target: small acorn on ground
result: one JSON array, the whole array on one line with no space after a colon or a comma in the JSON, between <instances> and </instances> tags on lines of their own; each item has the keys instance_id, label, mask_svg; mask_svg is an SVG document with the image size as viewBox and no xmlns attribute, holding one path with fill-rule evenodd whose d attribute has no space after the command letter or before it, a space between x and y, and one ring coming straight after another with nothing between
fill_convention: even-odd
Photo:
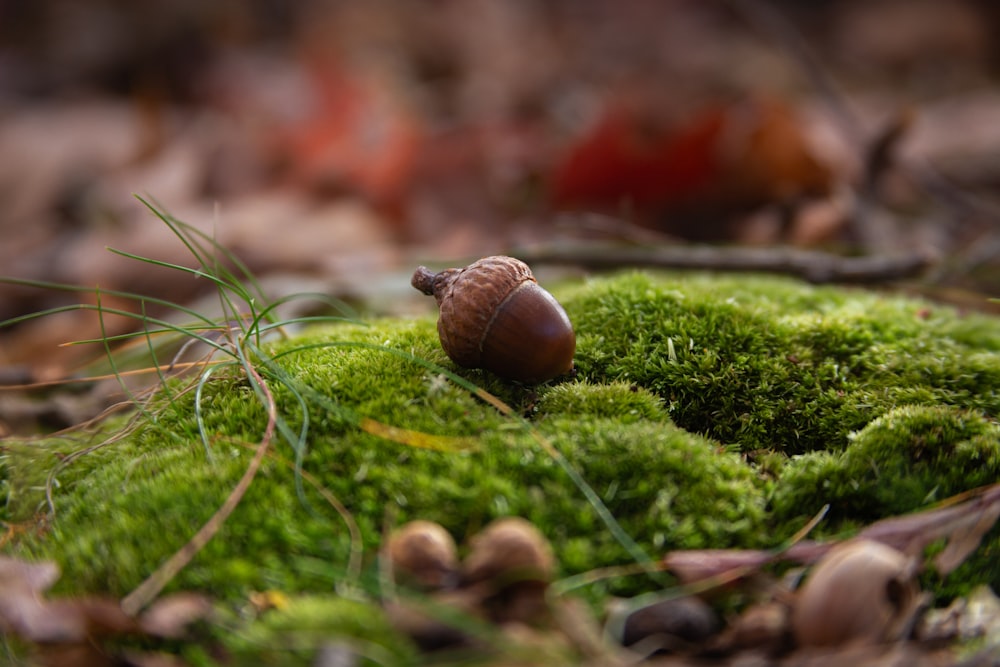
<instances>
[{"instance_id":1,"label":"small acorn on ground","mask_svg":"<svg viewBox=\"0 0 1000 667\"><path fill-rule=\"evenodd\" d=\"M457 581L458 565L457 548L453 538L442 525L424 520L415 520L403 525L390 535L388 545L388 554L392 564L394 573L402 583L412 583L424 589L451 588Z\"/></svg>"},{"instance_id":2,"label":"small acorn on ground","mask_svg":"<svg viewBox=\"0 0 1000 667\"><path fill-rule=\"evenodd\" d=\"M489 580L495 582L498 587L520 581L550 582L555 570L555 561L551 546L539 530L531 522L519 517L503 517L492 522L470 540L470 551L463 563L462 584L471 584Z\"/></svg>"},{"instance_id":3,"label":"small acorn on ground","mask_svg":"<svg viewBox=\"0 0 1000 667\"><path fill-rule=\"evenodd\" d=\"M463 268L450 268L435 274L424 266L416 268L410 284L425 294L434 296L440 308L438 331L442 346L451 360L464 368L484 368L506 379L530 383L544 382L572 371L576 341L572 325L565 311L552 295L538 285L530 269L524 262L508 256L491 256L479 260Z\"/></svg>"},{"instance_id":4,"label":"small acorn on ground","mask_svg":"<svg viewBox=\"0 0 1000 667\"><path fill-rule=\"evenodd\" d=\"M492 522L469 540L470 551L463 562L462 585L479 592L480 604L487 617L496 623L537 623L548 617L549 610L546 592L555 571L556 563L551 546L539 530L530 522L520 517L503 517Z\"/></svg>"},{"instance_id":5,"label":"small acorn on ground","mask_svg":"<svg viewBox=\"0 0 1000 667\"><path fill-rule=\"evenodd\" d=\"M915 618L923 608L924 599L916 579L916 560L880 542L862 539L848 541L835 547L814 565L804 584L796 593L791 612L791 624L794 637L799 646L832 646L850 643L880 643L904 638L912 629Z\"/></svg>"}]
</instances>

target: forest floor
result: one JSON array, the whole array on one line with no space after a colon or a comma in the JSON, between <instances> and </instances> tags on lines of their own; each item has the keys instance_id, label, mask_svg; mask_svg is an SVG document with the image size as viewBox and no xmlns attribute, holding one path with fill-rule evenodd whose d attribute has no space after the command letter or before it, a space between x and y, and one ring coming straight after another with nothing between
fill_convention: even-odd
<instances>
[{"instance_id":1,"label":"forest floor","mask_svg":"<svg viewBox=\"0 0 1000 667\"><path fill-rule=\"evenodd\" d=\"M541 282L572 290L621 269L783 274L806 282L860 285L875 295L923 297L919 318L998 312L1000 272L1000 10L988 1L898 0L808 3L738 0L496 2L389 0L359 3L144 3L142 8L50 0L11 6L0 23L0 416L0 438L9 443L79 427L124 399L116 369L90 365L127 357L131 348L115 344L155 321L185 328L193 312L218 325L200 344L241 350L244 314L220 299L216 278L246 269L282 320L347 313L364 320L422 321L434 304L409 286L416 265L461 266L484 255L511 254L530 262ZM115 638L137 630L101 598L39 598L58 577L46 562L0 561L0 588L12 592L0 606L0 631L44 648L43 659L60 663L59 632L89 637L95 625L106 624ZM904 643L843 649L848 655L794 653L784 664L957 664L955 653ZM137 634L170 644L182 624L207 617L201 602L165 611L162 626L148 613ZM944 525L979 538L997 519L990 490L961 500L982 504ZM12 497L14 445L0 444L6 549L21 540ZM590 630L570 637L582 660L619 665ZM621 380L585 337L582 379ZM991 378L989 335L969 349L972 377ZM223 262L202 264L158 215L190 225L180 234ZM955 601L995 619L996 599L982 591ZM11 611L62 619L56 628L11 624ZM972 391L961 405L993 424L999 415ZM589 612L559 608L554 622L565 642L566 612L576 627ZM293 605L258 600L249 607L286 610L288 623L303 622ZM708 427L690 429L732 447L740 438ZM513 402L526 415L551 388ZM763 471L772 459L750 449L742 453ZM334 650L320 665L361 660ZM968 664L998 664L996 654L981 653ZM669 403L670 397L653 379L647 389ZM884 514L855 524L856 531L891 517ZM330 303L283 298L319 293ZM125 385L138 394L146 388L141 376ZM371 437L409 438L383 429ZM132 664L157 664L135 653Z\"/></svg>"}]
</instances>

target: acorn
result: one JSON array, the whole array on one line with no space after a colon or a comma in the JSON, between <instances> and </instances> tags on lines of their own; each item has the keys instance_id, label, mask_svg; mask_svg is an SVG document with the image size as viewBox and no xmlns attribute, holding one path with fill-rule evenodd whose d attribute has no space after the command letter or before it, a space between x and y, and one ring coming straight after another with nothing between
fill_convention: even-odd
<instances>
[{"instance_id":1,"label":"acorn","mask_svg":"<svg viewBox=\"0 0 1000 667\"><path fill-rule=\"evenodd\" d=\"M915 559L887 545L869 539L854 539L836 546L818 561L802 586L796 593L791 612L791 628L798 646L838 646L849 643L873 644L898 640L908 634L926 601L917 581L917 563Z\"/></svg>"},{"instance_id":2,"label":"acorn","mask_svg":"<svg viewBox=\"0 0 1000 667\"><path fill-rule=\"evenodd\" d=\"M538 285L529 267L522 261L506 256L491 256L479 260L464 268L450 268L435 274L424 266L417 267L410 284L425 294L434 296L440 308L438 331L442 346L450 359L463 368L484 368L506 379L530 383L542 383L572 370L576 343L573 328L565 311L550 293Z\"/></svg>"},{"instance_id":3,"label":"acorn","mask_svg":"<svg viewBox=\"0 0 1000 667\"><path fill-rule=\"evenodd\" d=\"M531 522L519 517L509 516L496 519L470 540L470 551L463 563L462 581L466 585L489 581L500 587L519 581L550 581L555 571L556 563L550 544L538 529Z\"/></svg>"},{"instance_id":4,"label":"acorn","mask_svg":"<svg viewBox=\"0 0 1000 667\"><path fill-rule=\"evenodd\" d=\"M425 589L449 588L457 581L458 571L457 547L452 537L443 526L433 522L424 520L414 520L395 530L390 536L388 542L388 554L396 575L402 578L405 583L412 582Z\"/></svg>"},{"instance_id":5,"label":"acorn","mask_svg":"<svg viewBox=\"0 0 1000 667\"><path fill-rule=\"evenodd\" d=\"M550 613L546 593L556 569L556 561L550 544L539 530L531 523L523 518L510 516L495 520L469 540L469 552L462 564L461 583L470 594L479 595L479 607L488 619L498 624L540 622Z\"/></svg>"}]
</instances>

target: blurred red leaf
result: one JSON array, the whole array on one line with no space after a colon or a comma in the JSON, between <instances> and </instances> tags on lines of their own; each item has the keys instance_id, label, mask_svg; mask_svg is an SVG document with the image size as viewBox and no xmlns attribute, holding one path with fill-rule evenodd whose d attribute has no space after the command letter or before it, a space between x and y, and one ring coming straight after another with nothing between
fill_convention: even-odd
<instances>
[{"instance_id":1,"label":"blurred red leaf","mask_svg":"<svg viewBox=\"0 0 1000 667\"><path fill-rule=\"evenodd\" d=\"M301 119L287 128L283 134L283 150L293 176L298 181L310 187L345 189L359 193L375 204L392 213L398 213L403 193L409 185L421 139L420 124L387 81L346 71L327 60L306 59L303 64L313 96L313 104Z\"/></svg>"},{"instance_id":2,"label":"blurred red leaf","mask_svg":"<svg viewBox=\"0 0 1000 667\"><path fill-rule=\"evenodd\" d=\"M624 202L641 209L657 209L702 189L717 176L718 166L713 147L722 129L724 117L719 109L707 110L685 127L668 130L657 129L643 123L635 111L623 106L612 106L592 129L571 146L564 158L554 169L551 183L552 197L557 206L566 207L595 205L618 207Z\"/></svg>"},{"instance_id":3,"label":"blurred red leaf","mask_svg":"<svg viewBox=\"0 0 1000 667\"><path fill-rule=\"evenodd\" d=\"M657 118L624 105L611 105L594 128L573 144L552 171L550 181L551 196L555 206L563 209L593 209L613 213L630 212L639 223L660 227L682 236L703 237L714 233L699 224L707 217L721 219L771 203L784 203L808 196L826 195L830 190L833 176L828 168L814 155L805 132L791 108L780 100L755 99L732 105L707 107L683 124L657 128ZM677 221L684 213L700 220L697 227Z\"/></svg>"}]
</instances>

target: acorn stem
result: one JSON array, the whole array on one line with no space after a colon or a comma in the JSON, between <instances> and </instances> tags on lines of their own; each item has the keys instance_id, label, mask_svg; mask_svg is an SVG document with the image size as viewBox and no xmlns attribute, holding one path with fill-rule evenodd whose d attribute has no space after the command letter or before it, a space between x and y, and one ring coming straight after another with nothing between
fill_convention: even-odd
<instances>
[{"instance_id":1,"label":"acorn stem","mask_svg":"<svg viewBox=\"0 0 1000 667\"><path fill-rule=\"evenodd\" d=\"M434 282L437 275L425 266L419 266L415 271L411 279L412 286L426 295L434 295Z\"/></svg>"}]
</instances>

